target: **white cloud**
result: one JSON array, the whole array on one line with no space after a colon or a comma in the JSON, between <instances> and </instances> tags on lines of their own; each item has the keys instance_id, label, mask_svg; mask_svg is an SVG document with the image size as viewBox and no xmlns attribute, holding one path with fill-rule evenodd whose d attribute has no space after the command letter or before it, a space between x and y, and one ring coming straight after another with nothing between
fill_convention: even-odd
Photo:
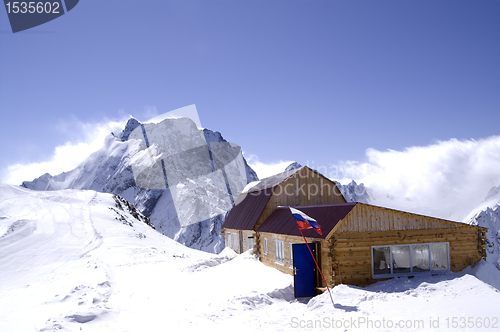
<instances>
[{"instance_id":1,"label":"white cloud","mask_svg":"<svg viewBox=\"0 0 500 332\"><path fill-rule=\"evenodd\" d=\"M105 119L100 123L85 123L74 118L69 121L60 122L57 126L58 130L69 135L71 140L62 145L55 147L53 154L47 161L38 162L23 164L19 163L8 166L2 173L2 182L10 184L18 185L25 181L30 181L46 173L56 175L73 169L91 154L103 146L105 137L112 132L118 133L125 127L126 119L116 120Z\"/></svg>"},{"instance_id":2,"label":"white cloud","mask_svg":"<svg viewBox=\"0 0 500 332\"><path fill-rule=\"evenodd\" d=\"M343 162L338 165L331 166L328 174L330 178L337 179L344 183L353 179L364 184L373 190L374 204L460 221L476 206L483 202L491 187L500 185L500 136L494 136L485 139L460 141L455 139L440 141L428 146L420 147L409 147L402 151L379 151L371 148L366 151L368 162L362 163L351 161Z\"/></svg>"},{"instance_id":3,"label":"white cloud","mask_svg":"<svg viewBox=\"0 0 500 332\"><path fill-rule=\"evenodd\" d=\"M257 174L260 180L261 179L283 172L287 166L291 164L294 161L281 161L273 163L262 163L256 155L250 155L249 157L245 157L249 165Z\"/></svg>"}]
</instances>

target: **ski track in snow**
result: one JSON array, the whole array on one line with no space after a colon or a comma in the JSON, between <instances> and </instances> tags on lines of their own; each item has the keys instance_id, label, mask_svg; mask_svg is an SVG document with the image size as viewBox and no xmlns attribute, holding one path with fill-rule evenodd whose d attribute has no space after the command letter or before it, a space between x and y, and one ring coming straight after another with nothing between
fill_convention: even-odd
<instances>
[{"instance_id":1,"label":"ski track in snow","mask_svg":"<svg viewBox=\"0 0 500 332\"><path fill-rule=\"evenodd\" d=\"M17 187L0 185L0 331L175 331L215 330L266 331L316 331L320 330L365 331L369 326L345 326L338 330L331 327L332 318L345 325L365 319L375 324L391 321L395 325L373 328L380 331L465 331L492 330L477 327L447 328L447 317L500 318L500 291L473 276L488 273L489 277L498 270L484 262L460 273L450 273L437 277L402 278L379 282L366 288L340 285L333 289L334 307L327 293L308 299L294 299L292 277L264 265L248 252L238 256L228 248L216 255L189 249L162 235L117 207L111 195L87 191L69 190L53 192L34 192ZM424 323L422 329L399 325L418 322Z\"/></svg>"}]
</instances>

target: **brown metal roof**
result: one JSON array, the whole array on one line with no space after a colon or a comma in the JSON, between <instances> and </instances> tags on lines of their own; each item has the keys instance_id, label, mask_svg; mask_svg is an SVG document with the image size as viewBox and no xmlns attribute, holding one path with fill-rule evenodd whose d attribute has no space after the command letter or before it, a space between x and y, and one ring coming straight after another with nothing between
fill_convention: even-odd
<instances>
[{"instance_id":1,"label":"brown metal roof","mask_svg":"<svg viewBox=\"0 0 500 332\"><path fill-rule=\"evenodd\" d=\"M355 202L349 202L351 203L331 204L326 205L302 206L294 207L316 220L320 225L323 235L319 235L315 230L311 229L303 230L304 236L312 238L325 239L326 237L337 224L340 220L344 219L357 203ZM273 212L256 231L259 232L263 232L299 236L301 235L294 218L288 207L278 207Z\"/></svg>"},{"instance_id":2,"label":"brown metal roof","mask_svg":"<svg viewBox=\"0 0 500 332\"><path fill-rule=\"evenodd\" d=\"M253 230L254 226L274 191L275 187L263 189L263 190L239 194L247 196L242 199L238 198L239 204L236 204L230 211L221 228L225 228L243 230Z\"/></svg>"}]
</instances>

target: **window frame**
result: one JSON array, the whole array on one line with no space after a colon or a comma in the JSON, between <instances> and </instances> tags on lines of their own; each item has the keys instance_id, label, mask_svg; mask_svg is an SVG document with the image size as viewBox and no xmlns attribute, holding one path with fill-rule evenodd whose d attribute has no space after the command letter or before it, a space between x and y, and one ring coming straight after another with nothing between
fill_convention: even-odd
<instances>
[{"instance_id":1,"label":"window frame","mask_svg":"<svg viewBox=\"0 0 500 332\"><path fill-rule=\"evenodd\" d=\"M239 246L238 235L237 233L232 233L233 237L233 245L232 249L235 251L237 251Z\"/></svg>"},{"instance_id":2,"label":"window frame","mask_svg":"<svg viewBox=\"0 0 500 332\"><path fill-rule=\"evenodd\" d=\"M293 268L293 243L291 242L289 242L289 258L290 262L289 266L292 270Z\"/></svg>"},{"instance_id":3,"label":"window frame","mask_svg":"<svg viewBox=\"0 0 500 332\"><path fill-rule=\"evenodd\" d=\"M388 278L406 276L418 276L440 274L450 271L450 257L449 242L432 242L430 243L417 243L397 245L383 245L371 246L371 265L372 277L373 279ZM389 247L391 267L391 274L375 274L374 267L374 261L373 248L380 248L383 247ZM394 273L393 247L402 247L404 246L409 247L410 255L410 273ZM422 245L428 245L429 249L429 271L417 272L413 272L413 246L420 246ZM432 244L442 244L444 243L446 244L447 256L447 270L432 270Z\"/></svg>"},{"instance_id":4,"label":"window frame","mask_svg":"<svg viewBox=\"0 0 500 332\"><path fill-rule=\"evenodd\" d=\"M280 240L275 240L275 262L276 264L284 266L285 264L284 245L284 241Z\"/></svg>"}]
</instances>

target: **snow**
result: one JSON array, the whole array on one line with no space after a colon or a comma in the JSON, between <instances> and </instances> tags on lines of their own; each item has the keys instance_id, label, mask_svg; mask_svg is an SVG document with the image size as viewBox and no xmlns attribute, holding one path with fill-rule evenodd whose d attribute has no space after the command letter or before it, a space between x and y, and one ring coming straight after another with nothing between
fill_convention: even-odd
<instances>
[{"instance_id":1,"label":"snow","mask_svg":"<svg viewBox=\"0 0 500 332\"><path fill-rule=\"evenodd\" d=\"M482 280L489 281L491 264L484 262L462 272L430 277L401 278L378 282L366 288L338 285L332 289L334 308L327 293L316 297L296 300L293 295L292 277L264 265L248 252L238 255L227 247L218 255L190 249L157 232L145 223L143 216L134 217L129 209L112 195L83 190L33 191L13 186L0 185L0 331L172 331L179 330L298 331L334 330L330 324L342 324L342 331L362 331L370 328L381 331L472 331L489 330L476 324L490 318L490 324L499 317L500 292ZM474 327L452 328L453 318L474 318Z\"/></svg>"},{"instance_id":2,"label":"snow","mask_svg":"<svg viewBox=\"0 0 500 332\"><path fill-rule=\"evenodd\" d=\"M314 320L316 316L325 317L332 316L337 320L343 320L361 322L368 319L372 321L375 327L379 324L382 328L384 322L386 327L375 330L419 330L432 331L449 330L472 331L483 330L476 325L472 328L460 328L452 329L451 321L452 317L475 317L498 317L498 311L497 306L500 299L500 292L471 275L463 273L449 273L449 275L429 277L401 278L378 282L366 288L360 288L344 285L337 286L333 290L333 297L337 303L334 311L327 293L312 299L308 305L310 311L304 313L303 320ZM367 321L365 325L357 326L363 330L367 328Z\"/></svg>"},{"instance_id":3,"label":"snow","mask_svg":"<svg viewBox=\"0 0 500 332\"><path fill-rule=\"evenodd\" d=\"M253 181L249 183L243 188L243 189L241 193L246 193L248 192L255 186L259 183L261 182L259 181Z\"/></svg>"},{"instance_id":4,"label":"snow","mask_svg":"<svg viewBox=\"0 0 500 332\"><path fill-rule=\"evenodd\" d=\"M484 282L494 287L500 291L500 272L496 266L490 262L480 261L475 267L471 268L467 268L466 271L472 274Z\"/></svg>"},{"instance_id":5,"label":"snow","mask_svg":"<svg viewBox=\"0 0 500 332\"><path fill-rule=\"evenodd\" d=\"M182 117L191 119L195 123L198 128L203 129L199 117L195 104L192 104L163 114L144 122L145 123L159 123L168 118L173 119L182 118Z\"/></svg>"},{"instance_id":6,"label":"snow","mask_svg":"<svg viewBox=\"0 0 500 332\"><path fill-rule=\"evenodd\" d=\"M478 212L478 209L473 210L474 215L467 223L487 228L486 235L486 247L487 255L486 262L492 266L484 267L480 275L486 277L487 274L489 279L485 279L486 282L497 287L500 285L500 202L497 201L495 204L491 204L491 200L485 201L490 205L482 205L482 210Z\"/></svg>"}]
</instances>

